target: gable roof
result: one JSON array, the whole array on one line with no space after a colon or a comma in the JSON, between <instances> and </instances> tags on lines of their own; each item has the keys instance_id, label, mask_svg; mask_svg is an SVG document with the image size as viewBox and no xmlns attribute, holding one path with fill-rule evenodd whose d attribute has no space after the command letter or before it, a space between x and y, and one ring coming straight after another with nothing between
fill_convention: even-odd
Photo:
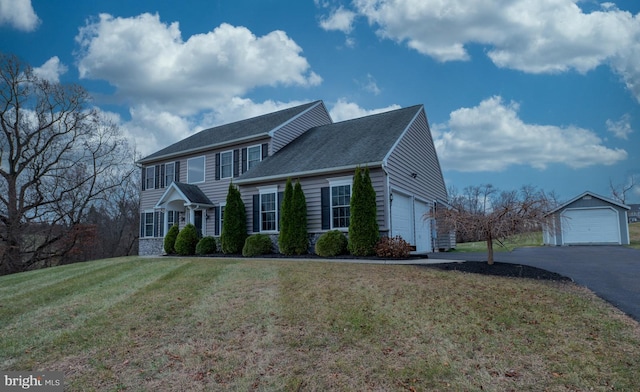
<instances>
[{"instance_id":1,"label":"gable roof","mask_svg":"<svg viewBox=\"0 0 640 392\"><path fill-rule=\"evenodd\" d=\"M267 136L275 130L284 125L294 118L311 108L323 102L319 100L316 101L251 118L207 129L190 136L152 154L140 160L139 163L145 163L186 153L201 151L214 147L241 141L248 140L263 136Z\"/></svg>"},{"instance_id":2,"label":"gable roof","mask_svg":"<svg viewBox=\"0 0 640 392\"><path fill-rule=\"evenodd\" d=\"M628 210L630 207L626 205L611 199L601 196L590 191L586 191L581 194L568 201L556 208L546 214L546 215L550 215L563 209L576 201L581 199L586 196L590 196L596 198L605 202Z\"/></svg>"},{"instance_id":3,"label":"gable roof","mask_svg":"<svg viewBox=\"0 0 640 392\"><path fill-rule=\"evenodd\" d=\"M177 182L173 182L165 191L161 198L157 201L156 208L162 208L164 204L171 200L175 199L174 193L175 194L188 205L212 206L214 205L201 189L196 185Z\"/></svg>"},{"instance_id":4,"label":"gable roof","mask_svg":"<svg viewBox=\"0 0 640 392\"><path fill-rule=\"evenodd\" d=\"M239 184L268 179L312 174L351 168L360 165L376 166L382 164L386 157L423 107L422 104L410 107L391 111L336 123L315 127L302 134L275 154L266 158L262 163L241 176L235 182Z\"/></svg>"}]
</instances>

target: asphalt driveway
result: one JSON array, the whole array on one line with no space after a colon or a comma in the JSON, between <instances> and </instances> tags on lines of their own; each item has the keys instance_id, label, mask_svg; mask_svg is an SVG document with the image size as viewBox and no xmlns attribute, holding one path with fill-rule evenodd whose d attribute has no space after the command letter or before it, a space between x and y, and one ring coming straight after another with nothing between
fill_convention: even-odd
<instances>
[{"instance_id":1,"label":"asphalt driveway","mask_svg":"<svg viewBox=\"0 0 640 392\"><path fill-rule=\"evenodd\" d=\"M511 252L501 252L493 254L495 261L528 265L558 273L568 277L578 284L585 286L604 299L635 319L640 321L640 250L616 246L569 246L567 247L543 247L519 248ZM453 259L472 261L486 261L486 253L437 253L428 255L432 258Z\"/></svg>"}]
</instances>

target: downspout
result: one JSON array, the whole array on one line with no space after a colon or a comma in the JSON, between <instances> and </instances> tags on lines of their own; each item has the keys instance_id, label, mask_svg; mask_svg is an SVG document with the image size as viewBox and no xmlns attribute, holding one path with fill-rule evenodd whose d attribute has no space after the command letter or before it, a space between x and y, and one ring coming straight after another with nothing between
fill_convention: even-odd
<instances>
[{"instance_id":1,"label":"downspout","mask_svg":"<svg viewBox=\"0 0 640 392\"><path fill-rule=\"evenodd\" d=\"M386 161L383 161L381 166L383 171L385 174L386 189L389 196L384 200L385 206L385 217L388 227L389 232L388 233L388 237L392 236L391 208L392 200L392 193L390 185L390 177L386 167Z\"/></svg>"}]
</instances>

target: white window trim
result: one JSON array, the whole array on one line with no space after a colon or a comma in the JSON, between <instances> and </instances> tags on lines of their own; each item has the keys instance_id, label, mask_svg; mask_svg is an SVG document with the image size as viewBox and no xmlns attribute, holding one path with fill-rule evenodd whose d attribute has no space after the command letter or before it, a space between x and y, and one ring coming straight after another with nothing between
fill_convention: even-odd
<instances>
[{"instance_id":1,"label":"white window trim","mask_svg":"<svg viewBox=\"0 0 640 392\"><path fill-rule=\"evenodd\" d=\"M247 170L251 169L250 168L249 150L253 148L258 148L259 150L259 154L258 163L262 161L262 145L260 144L256 144L258 145L255 145L247 147Z\"/></svg>"},{"instance_id":2,"label":"white window trim","mask_svg":"<svg viewBox=\"0 0 640 392\"><path fill-rule=\"evenodd\" d=\"M219 205L219 218L217 223L215 224L219 224L219 235L223 234L222 233L222 226L224 219L223 209L226 207L226 201L224 202L220 202Z\"/></svg>"},{"instance_id":3,"label":"white window trim","mask_svg":"<svg viewBox=\"0 0 640 392\"><path fill-rule=\"evenodd\" d=\"M278 186L277 185L273 186L258 187L259 193L259 202L260 208L259 206L260 226L260 233L278 233L279 212L278 207ZM275 224L276 230L262 230L262 212L263 214L262 205L262 196L268 194L273 194L275 199L274 198L275 206Z\"/></svg>"},{"instance_id":4,"label":"white window trim","mask_svg":"<svg viewBox=\"0 0 640 392\"><path fill-rule=\"evenodd\" d=\"M330 224L331 230L348 231L348 227L334 227L334 215L333 213L334 207L333 203L332 190L334 187L341 186L350 185L350 198L353 191L353 177L349 176L347 177L340 177L332 178L328 179L329 185L329 194L330 216Z\"/></svg>"},{"instance_id":5,"label":"white window trim","mask_svg":"<svg viewBox=\"0 0 640 392\"><path fill-rule=\"evenodd\" d=\"M174 224L175 224L179 225L179 221L175 221L175 214L181 212L177 210L165 210L164 213L164 221L165 231L164 229L165 236ZM169 213L172 213L174 219L173 224L169 224Z\"/></svg>"},{"instance_id":6,"label":"white window trim","mask_svg":"<svg viewBox=\"0 0 640 392\"><path fill-rule=\"evenodd\" d=\"M205 182L206 176L206 158L203 154L203 156L194 157L187 159L187 183L190 184L200 184ZM189 177L189 166L190 168L189 162L197 159L202 159L203 161L203 170L202 181L198 181L196 182L192 181Z\"/></svg>"},{"instance_id":7,"label":"white window trim","mask_svg":"<svg viewBox=\"0 0 640 392\"><path fill-rule=\"evenodd\" d=\"M156 223L155 220L155 211L153 210L145 210L144 212L143 210L144 220L144 234L142 238L155 238L154 235L154 231ZM146 220L147 214L151 214L152 218L151 229L151 236L147 235L147 222Z\"/></svg>"},{"instance_id":8,"label":"white window trim","mask_svg":"<svg viewBox=\"0 0 640 392\"><path fill-rule=\"evenodd\" d=\"M227 150L229 151L224 151L220 153L220 179L222 179L233 178L234 170L234 163L233 150ZM222 156L226 154L230 154L231 158L231 162L230 166L231 166L230 176L223 176L223 172L222 167L223 167L222 162Z\"/></svg>"},{"instance_id":9,"label":"white window trim","mask_svg":"<svg viewBox=\"0 0 640 392\"><path fill-rule=\"evenodd\" d=\"M155 166L149 166L145 168L145 189L149 190L151 189L155 189ZM149 172L151 170L152 174L153 175L149 176ZM149 181L151 181L151 186L148 186Z\"/></svg>"},{"instance_id":10,"label":"white window trim","mask_svg":"<svg viewBox=\"0 0 640 392\"><path fill-rule=\"evenodd\" d=\"M174 162L164 163L165 167L165 177L164 179L165 187L171 186L171 182L175 182L175 167L176 163ZM169 175L169 172L173 181L169 182L168 183L167 179ZM172 166L172 170L170 172L168 169L169 166Z\"/></svg>"}]
</instances>

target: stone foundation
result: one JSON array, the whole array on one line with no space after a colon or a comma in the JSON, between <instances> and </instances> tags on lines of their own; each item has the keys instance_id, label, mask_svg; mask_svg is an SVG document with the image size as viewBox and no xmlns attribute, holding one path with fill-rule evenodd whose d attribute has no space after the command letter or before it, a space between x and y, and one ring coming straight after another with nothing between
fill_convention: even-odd
<instances>
[{"instance_id":1,"label":"stone foundation","mask_svg":"<svg viewBox=\"0 0 640 392\"><path fill-rule=\"evenodd\" d=\"M139 256L155 256L164 254L164 243L163 245L164 239L162 238L140 238L139 241Z\"/></svg>"}]
</instances>

